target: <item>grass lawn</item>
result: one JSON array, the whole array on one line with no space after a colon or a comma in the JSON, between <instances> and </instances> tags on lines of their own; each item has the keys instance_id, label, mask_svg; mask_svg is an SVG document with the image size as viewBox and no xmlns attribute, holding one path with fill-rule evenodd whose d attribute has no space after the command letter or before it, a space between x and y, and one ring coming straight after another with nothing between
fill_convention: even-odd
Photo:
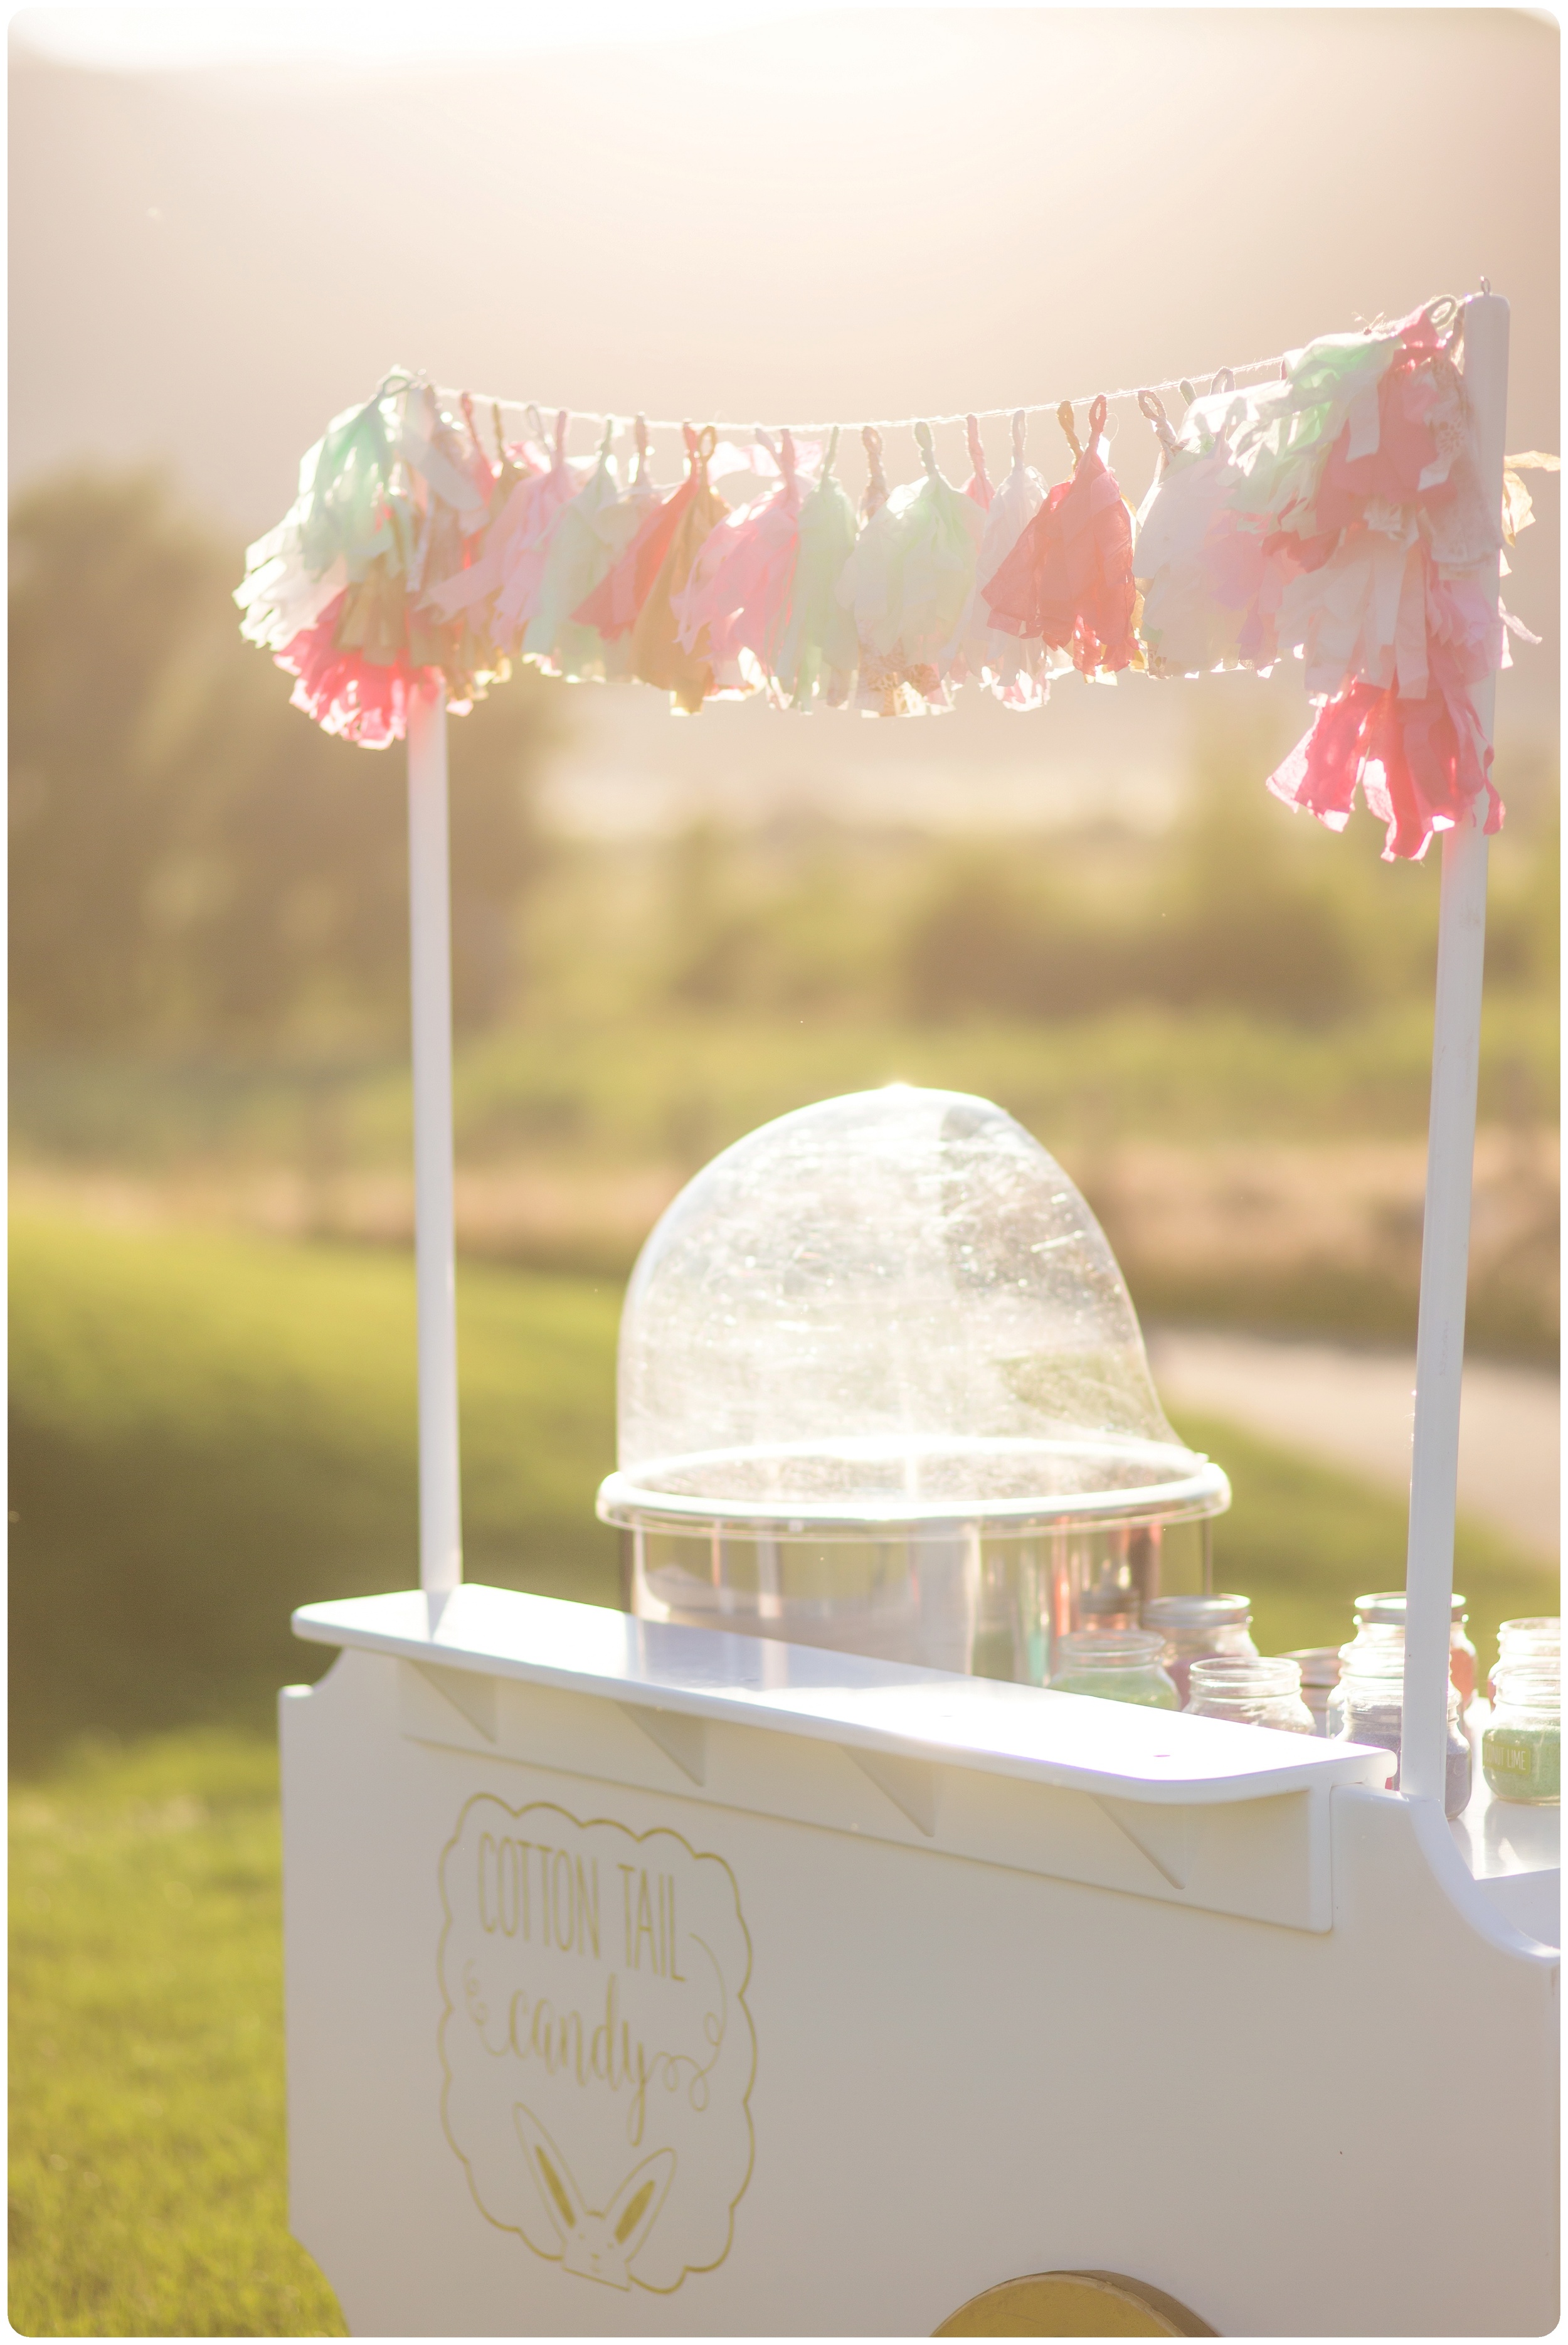
<instances>
[{"instance_id":1,"label":"grass lawn","mask_svg":"<svg viewBox=\"0 0 1568 2345\"><path fill-rule=\"evenodd\" d=\"M278 1821L275 1752L257 1737L198 1729L120 1751L87 1748L11 1799L11 2325L26 2335L280 2335L345 2333L332 2292L286 2229Z\"/></svg>"},{"instance_id":2,"label":"grass lawn","mask_svg":"<svg viewBox=\"0 0 1568 2345\"><path fill-rule=\"evenodd\" d=\"M41 1214L13 1220L11 1395L13 1753L25 1766L90 1731L134 1734L204 1719L269 1731L276 1685L320 1672L326 1658L288 1633L294 1604L411 1584L416 1576L414 1272L407 1256L192 1230L128 1231ZM467 1569L470 1579L602 1603L618 1600L615 1541L592 1516L594 1487L613 1459L614 1349L620 1292L611 1281L469 1264L458 1275ZM1195 1418L1181 1429L1229 1469L1237 1502L1215 1530L1219 1583L1252 1595L1265 1650L1342 1641L1357 1591L1402 1584L1403 1508L1398 1499L1290 1456L1230 1426ZM1462 1528L1456 1571L1485 1652L1500 1619L1541 1609L1544 1580L1502 1537L1472 1525Z\"/></svg>"},{"instance_id":3,"label":"grass lawn","mask_svg":"<svg viewBox=\"0 0 1568 2345\"><path fill-rule=\"evenodd\" d=\"M288 1609L304 1599L408 1584L415 1572L412 1272L405 1259L206 1233L140 1234L43 1218L15 1226L13 1260L13 1725L19 1767L12 1797L12 2323L27 2334L301 2334L340 2330L330 2290L285 2231L278 1815L270 1714L276 1685L319 1672L329 1657L289 1638ZM620 1295L609 1284L472 1267L459 1277L470 1576L604 1602L615 1600L614 1548L592 1515L592 1488L612 1456L613 1349ZM1216 1530L1216 1579L1251 1594L1263 1650L1342 1640L1356 1591L1402 1580L1403 1509L1395 1498L1209 1419L1180 1429L1226 1465L1237 1499ZM1462 1526L1457 1565L1484 1666L1501 1618L1542 1609L1552 1584L1496 1535Z\"/></svg>"},{"instance_id":4,"label":"grass lawn","mask_svg":"<svg viewBox=\"0 0 1568 2345\"><path fill-rule=\"evenodd\" d=\"M292 1639L288 1613L299 1602L409 1585L417 1579L415 1307L412 1261L397 1254L306 1246L195 1231L126 1232L61 1216L13 1217L11 1268L12 1750L25 1765L82 1731L140 1732L191 1719L245 1720L268 1733L276 1686L320 1674L328 1657ZM458 1276L467 1570L474 1579L614 1602L619 1573L614 1538L592 1516L593 1490L613 1461L613 1365L620 1289L588 1278L463 1269Z\"/></svg>"}]
</instances>

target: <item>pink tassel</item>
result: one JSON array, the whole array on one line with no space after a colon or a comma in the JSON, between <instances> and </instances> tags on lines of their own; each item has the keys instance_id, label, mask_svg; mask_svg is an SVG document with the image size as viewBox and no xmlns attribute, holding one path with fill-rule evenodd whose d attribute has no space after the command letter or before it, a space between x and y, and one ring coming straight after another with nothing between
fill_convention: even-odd
<instances>
[{"instance_id":1,"label":"pink tassel","mask_svg":"<svg viewBox=\"0 0 1568 2345\"><path fill-rule=\"evenodd\" d=\"M799 540L802 495L793 437L785 429L777 447L761 432L757 435L779 465L779 485L753 503L726 514L703 543L687 584L673 604L682 649L710 660L723 683L727 667L743 668L744 654L771 683L774 675L779 650L789 624Z\"/></svg>"},{"instance_id":2,"label":"pink tassel","mask_svg":"<svg viewBox=\"0 0 1568 2345\"><path fill-rule=\"evenodd\" d=\"M367 748L383 748L405 736L410 703L417 690L440 684L441 669L415 666L403 655L389 665L371 661L356 650L339 649L333 639L345 598L339 595L313 627L300 634L275 657L278 665L297 677L290 704L312 717L327 732Z\"/></svg>"},{"instance_id":3,"label":"pink tassel","mask_svg":"<svg viewBox=\"0 0 1568 2345\"><path fill-rule=\"evenodd\" d=\"M1395 688L1357 683L1323 707L1309 733L1269 779L1268 787L1285 802L1310 812L1333 830L1345 828L1359 784L1369 810L1386 824L1383 859L1422 859L1434 832L1455 827L1480 793L1485 795L1484 831L1494 834L1502 826L1502 809L1490 777L1492 750L1485 745L1466 690L1433 689L1420 700L1401 699Z\"/></svg>"},{"instance_id":4,"label":"pink tassel","mask_svg":"<svg viewBox=\"0 0 1568 2345\"><path fill-rule=\"evenodd\" d=\"M1052 649L1069 649L1076 666L1086 675L1144 665L1135 629L1138 601L1133 574L1131 518L1113 475L1098 452L1108 415L1103 396L1091 404L1089 444L1079 447L1067 407L1063 421L1077 459L1071 479L1053 488L1009 555L982 591L995 627L1025 638L1037 638Z\"/></svg>"}]
</instances>

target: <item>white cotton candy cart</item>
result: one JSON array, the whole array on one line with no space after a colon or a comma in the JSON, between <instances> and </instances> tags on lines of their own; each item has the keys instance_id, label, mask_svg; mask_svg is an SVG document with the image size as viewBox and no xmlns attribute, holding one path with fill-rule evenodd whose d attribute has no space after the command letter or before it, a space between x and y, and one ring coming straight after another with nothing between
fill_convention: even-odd
<instances>
[{"instance_id":1,"label":"white cotton candy cart","mask_svg":"<svg viewBox=\"0 0 1568 2345\"><path fill-rule=\"evenodd\" d=\"M1201 2325L1183 2330L1157 2311L1108 2334L1541 2335L1556 2321L1556 1812L1482 1807L1462 1828L1381 1787L1386 1753L675 1626L469 1585L450 1597L433 1634L421 1592L307 1608L298 1632L343 1650L324 1680L282 1698L291 2226L334 2285L353 2330L367 2334L928 2334L986 2289L1038 2273L1102 2271L1160 2290ZM531 2137L560 2175L555 2202L530 2177Z\"/></svg>"},{"instance_id":2,"label":"white cotton candy cart","mask_svg":"<svg viewBox=\"0 0 1568 2345\"><path fill-rule=\"evenodd\" d=\"M339 1650L324 1679L281 1697L291 2228L321 2266L356 2333L420 2336L899 2334L1534 2336L1556 2324L1558 1812L1474 1799L1452 1824L1442 1809L1454 1486L1484 908L1485 838L1465 824L1445 835L1411 1523L1401 1790L1387 1790L1388 1753L729 1630L551 1601L461 1582L453 1314L444 724L440 700L416 703L410 736L420 1405L420 1589L302 1609L298 1635ZM1465 368L1485 482L1501 487L1508 310L1487 292L1467 304ZM1491 684L1474 695L1490 738Z\"/></svg>"}]
</instances>

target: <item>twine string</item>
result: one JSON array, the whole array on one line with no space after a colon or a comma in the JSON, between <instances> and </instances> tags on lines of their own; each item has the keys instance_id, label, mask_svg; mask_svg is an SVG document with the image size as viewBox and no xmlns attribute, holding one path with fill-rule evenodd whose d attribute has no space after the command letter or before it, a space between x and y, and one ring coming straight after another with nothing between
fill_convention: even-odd
<instances>
[{"instance_id":1,"label":"twine string","mask_svg":"<svg viewBox=\"0 0 1568 2345\"><path fill-rule=\"evenodd\" d=\"M1111 406L1136 403L1144 391L1179 391L1191 376L1178 377L1102 393L1079 393L1069 402L1048 399L1020 406L1017 402L948 414L865 420L882 433L914 430L917 423L926 422L934 428L966 426L972 414L980 421L1057 414L1064 402L1075 408L1088 406L1094 398L1103 396ZM551 403L501 398L489 393L470 394L483 404L528 418ZM599 426L620 422L630 426L634 411L592 411L573 408L570 412L576 422ZM1239 383L1243 378L1275 374L1291 353L1281 353L1230 369ZM790 422L796 435L825 436L840 426L841 420ZM717 431L751 435L756 428L756 418L740 419L713 418ZM646 419L648 431L680 432L683 419ZM436 396L443 401L459 401L463 394L456 389L435 385ZM1197 371L1197 381L1218 371Z\"/></svg>"},{"instance_id":2,"label":"twine string","mask_svg":"<svg viewBox=\"0 0 1568 2345\"><path fill-rule=\"evenodd\" d=\"M913 430L921 423L935 428L967 426L970 422L1022 418L1060 414L1062 408L1087 407L1099 397L1110 407L1139 403L1147 394L1178 393L1189 403L1194 382L1209 378L1217 390L1226 378L1232 390L1245 378L1280 376L1302 347L1235 367L1199 369L1156 382L1148 381L1107 392L1083 392L1067 401L1049 399L1021 406L1014 403L942 415L913 415L894 419L863 419L865 426L883 433ZM1426 307L1440 329L1458 320L1471 297L1442 296ZM634 411L572 411L576 420L595 425L631 424ZM482 395L487 404L531 418L539 415L539 403ZM796 435L825 436L839 430L843 418L813 422L791 421ZM751 434L757 428L756 417L745 421L713 418L716 431ZM642 431L679 432L684 428L682 419L647 420L635 418ZM1391 321L1381 316L1364 322L1362 330L1370 336L1388 330ZM436 398L443 401L460 401L465 394L454 389L432 385Z\"/></svg>"}]
</instances>

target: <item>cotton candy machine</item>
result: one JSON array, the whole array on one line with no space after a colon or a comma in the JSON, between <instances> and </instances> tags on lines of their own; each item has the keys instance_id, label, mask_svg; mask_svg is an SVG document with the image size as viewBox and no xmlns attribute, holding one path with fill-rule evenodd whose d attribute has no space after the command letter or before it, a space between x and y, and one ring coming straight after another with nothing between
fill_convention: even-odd
<instances>
[{"instance_id":1,"label":"cotton candy machine","mask_svg":"<svg viewBox=\"0 0 1568 2345\"><path fill-rule=\"evenodd\" d=\"M1230 1501L1224 1473L1180 1443L1159 1408L1128 1293L1105 1236L1075 1186L1047 1151L997 1106L966 1094L897 1085L814 1104L760 1129L722 1153L675 1198L643 1247L623 1308L619 1360L619 1468L601 1487L599 1514L622 1529L627 1609L644 1618L730 1629L1037 1685L1050 1677L1053 1639L1070 1629L1135 1628L1148 1599L1208 1587L1208 1519Z\"/></svg>"}]
</instances>

